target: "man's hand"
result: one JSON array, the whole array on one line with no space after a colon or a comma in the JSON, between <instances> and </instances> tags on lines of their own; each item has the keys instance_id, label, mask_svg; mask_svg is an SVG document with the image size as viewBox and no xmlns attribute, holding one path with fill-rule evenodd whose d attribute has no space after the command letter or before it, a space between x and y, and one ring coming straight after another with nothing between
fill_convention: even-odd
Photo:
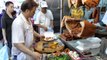
<instances>
[{"instance_id":1,"label":"man's hand","mask_svg":"<svg viewBox=\"0 0 107 60\"><path fill-rule=\"evenodd\" d=\"M41 60L42 56L43 55L37 52L33 52L33 53L32 57L36 60Z\"/></svg>"},{"instance_id":2,"label":"man's hand","mask_svg":"<svg viewBox=\"0 0 107 60\"><path fill-rule=\"evenodd\" d=\"M4 40L4 44L7 44L7 40Z\"/></svg>"},{"instance_id":3,"label":"man's hand","mask_svg":"<svg viewBox=\"0 0 107 60\"><path fill-rule=\"evenodd\" d=\"M45 36L43 35L38 36L41 38L45 38Z\"/></svg>"},{"instance_id":4,"label":"man's hand","mask_svg":"<svg viewBox=\"0 0 107 60\"><path fill-rule=\"evenodd\" d=\"M37 24L36 24L39 28L42 28L46 31L49 29L43 25Z\"/></svg>"},{"instance_id":5,"label":"man's hand","mask_svg":"<svg viewBox=\"0 0 107 60\"><path fill-rule=\"evenodd\" d=\"M47 27L43 27L43 28L46 32L48 29Z\"/></svg>"}]
</instances>

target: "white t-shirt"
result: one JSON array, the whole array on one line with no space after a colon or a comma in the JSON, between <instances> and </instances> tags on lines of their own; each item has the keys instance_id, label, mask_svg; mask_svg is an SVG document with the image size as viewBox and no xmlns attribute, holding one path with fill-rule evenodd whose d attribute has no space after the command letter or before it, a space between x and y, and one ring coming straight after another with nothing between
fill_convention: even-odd
<instances>
[{"instance_id":1,"label":"white t-shirt","mask_svg":"<svg viewBox=\"0 0 107 60\"><path fill-rule=\"evenodd\" d=\"M25 54L15 47L13 43L24 43L26 47L30 49L31 46L33 42L33 27L32 27L32 24L31 21L29 20L29 22L26 19L22 13L14 21L12 25L12 55L20 55L20 54ZM27 59L25 58L25 59ZM21 57L20 57L21 58ZM23 58L23 57L22 57ZM20 59L19 59L20 60ZM24 60L24 59L23 60Z\"/></svg>"},{"instance_id":2,"label":"white t-shirt","mask_svg":"<svg viewBox=\"0 0 107 60\"><path fill-rule=\"evenodd\" d=\"M51 11L49 10L47 10L46 14L45 14L40 11L39 12L37 15L36 20L35 19L34 24L40 24L48 28L50 27L50 21L53 20L53 15ZM44 31L44 29L42 28L40 28L40 33L41 35Z\"/></svg>"}]
</instances>

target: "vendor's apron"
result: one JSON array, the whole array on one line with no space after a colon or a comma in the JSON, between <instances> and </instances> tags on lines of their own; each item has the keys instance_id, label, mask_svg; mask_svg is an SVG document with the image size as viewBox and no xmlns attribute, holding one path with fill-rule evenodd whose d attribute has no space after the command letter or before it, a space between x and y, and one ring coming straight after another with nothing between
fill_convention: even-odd
<instances>
[{"instance_id":1,"label":"vendor's apron","mask_svg":"<svg viewBox=\"0 0 107 60\"><path fill-rule=\"evenodd\" d=\"M26 24L28 25L24 24L26 25L25 29L25 33L26 39L25 37L26 42L25 40L25 46L27 46L30 50L33 42L33 29L32 24L30 25ZM30 55L25 54L22 52L18 55L17 56L17 60L34 60L33 57L29 56Z\"/></svg>"},{"instance_id":2,"label":"vendor's apron","mask_svg":"<svg viewBox=\"0 0 107 60\"><path fill-rule=\"evenodd\" d=\"M41 19L43 20L40 20L40 24L48 28L50 27L50 19L45 16L42 18ZM40 35L43 35L45 31L43 28L39 28Z\"/></svg>"}]
</instances>

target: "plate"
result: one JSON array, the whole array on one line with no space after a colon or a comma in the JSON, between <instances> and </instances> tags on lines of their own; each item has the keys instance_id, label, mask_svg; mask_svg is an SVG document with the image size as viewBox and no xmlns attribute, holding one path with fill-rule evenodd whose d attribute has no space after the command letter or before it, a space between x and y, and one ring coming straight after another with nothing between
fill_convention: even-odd
<instances>
[{"instance_id":1,"label":"plate","mask_svg":"<svg viewBox=\"0 0 107 60\"><path fill-rule=\"evenodd\" d=\"M40 39L43 41L53 41L59 39L54 35L53 37L49 37L45 38L46 37Z\"/></svg>"},{"instance_id":2,"label":"plate","mask_svg":"<svg viewBox=\"0 0 107 60\"><path fill-rule=\"evenodd\" d=\"M36 44L34 48L35 50L41 53L52 53L56 51L60 51L64 49L64 44L60 41L52 41L48 42L44 41L40 41L37 43Z\"/></svg>"},{"instance_id":3,"label":"plate","mask_svg":"<svg viewBox=\"0 0 107 60\"><path fill-rule=\"evenodd\" d=\"M45 41L51 41L56 40L52 37L48 37L46 38L42 39Z\"/></svg>"}]
</instances>

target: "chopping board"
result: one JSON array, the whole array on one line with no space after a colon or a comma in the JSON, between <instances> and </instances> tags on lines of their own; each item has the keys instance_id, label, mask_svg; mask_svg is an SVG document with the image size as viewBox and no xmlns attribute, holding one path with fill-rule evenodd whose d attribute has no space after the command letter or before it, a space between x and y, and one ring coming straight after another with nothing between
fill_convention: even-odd
<instances>
[{"instance_id":1,"label":"chopping board","mask_svg":"<svg viewBox=\"0 0 107 60\"><path fill-rule=\"evenodd\" d=\"M63 46L56 41L52 41L48 42L44 41L41 41L35 44L35 48L34 49L39 52L42 53L52 53L56 51L60 51L64 49L64 46Z\"/></svg>"}]
</instances>

